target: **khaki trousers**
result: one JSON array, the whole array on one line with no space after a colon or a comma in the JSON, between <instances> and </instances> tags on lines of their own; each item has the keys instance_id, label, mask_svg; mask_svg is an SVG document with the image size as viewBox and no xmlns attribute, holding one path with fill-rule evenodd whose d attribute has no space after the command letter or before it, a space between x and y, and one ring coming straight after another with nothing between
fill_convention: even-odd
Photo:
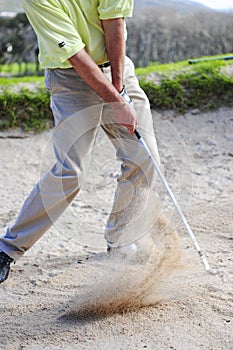
<instances>
[{"instance_id":1,"label":"khaki trousers","mask_svg":"<svg viewBox=\"0 0 233 350\"><path fill-rule=\"evenodd\" d=\"M104 104L98 95L84 83L74 70L70 69L63 69L47 70L45 74L45 84L51 95L51 106L56 124L53 133L53 142L56 159L56 163L35 186L24 203L14 224L8 228L5 236L0 238L0 249L17 261L52 225L68 206L78 193L86 176L91 159L91 155L99 128L103 129L115 148L117 157L122 160L121 173L117 180L117 186L111 213L107 222L105 236L108 246L122 246L130 243L146 233L147 225L146 217L155 215L150 205L150 193L154 183L155 173L151 162L135 135L130 135L127 129L114 120L111 106ZM145 94L139 86L138 81L135 75L132 61L126 56L124 76L124 84L129 95L132 99L134 106L139 118L139 129L154 157L159 160L149 103ZM110 81L111 79L111 72L109 67L103 68L103 72Z\"/></svg>"}]
</instances>

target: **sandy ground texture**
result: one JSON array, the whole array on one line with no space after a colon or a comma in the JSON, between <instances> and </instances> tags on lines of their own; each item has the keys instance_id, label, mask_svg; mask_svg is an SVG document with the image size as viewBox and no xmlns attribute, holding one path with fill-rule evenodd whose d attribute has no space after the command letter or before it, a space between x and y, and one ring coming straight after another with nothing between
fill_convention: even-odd
<instances>
[{"instance_id":1,"label":"sandy ground texture","mask_svg":"<svg viewBox=\"0 0 233 350\"><path fill-rule=\"evenodd\" d=\"M159 216L150 235L140 242L147 253L138 258L133 255L126 258L107 254L103 234L106 221L110 208L120 164L114 160L114 152L107 138L100 132L90 173L81 192L61 218L43 238L13 266L8 281L0 286L0 349L8 350L73 349L83 350L90 349L127 349L226 350L233 349L233 236L232 201L233 189L232 177L233 165L233 110L222 109L215 112L203 114L195 112L182 116L175 117L172 112L154 113L154 124L164 173L182 208L211 266L217 267L219 272L216 276L206 273L190 239L165 193L160 183L157 188L160 200ZM36 135L25 134L17 130L0 133L1 156L0 160L1 232L13 221L22 202L40 176L53 162L49 131Z\"/></svg>"}]
</instances>

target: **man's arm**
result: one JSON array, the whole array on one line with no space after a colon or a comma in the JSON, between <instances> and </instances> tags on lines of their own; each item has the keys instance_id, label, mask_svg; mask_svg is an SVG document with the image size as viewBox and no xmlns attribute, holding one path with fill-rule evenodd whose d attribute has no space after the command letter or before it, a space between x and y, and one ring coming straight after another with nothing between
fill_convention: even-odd
<instances>
[{"instance_id":1,"label":"man's arm","mask_svg":"<svg viewBox=\"0 0 233 350\"><path fill-rule=\"evenodd\" d=\"M105 36L105 40L106 48L108 56L111 66L112 79L112 83L115 87L117 91L121 91L123 87L124 60L125 58L125 23L124 18L117 18L115 19L102 20L102 25L104 30Z\"/></svg>"},{"instance_id":2,"label":"man's arm","mask_svg":"<svg viewBox=\"0 0 233 350\"><path fill-rule=\"evenodd\" d=\"M134 109L130 107L127 103L125 103L122 97L112 83L108 81L108 80L98 66L92 59L88 54L85 49L82 49L76 53L76 54L69 58L69 61L76 71L85 82L102 98L105 103L111 103L112 108L115 116L121 125L126 126L132 135L137 124L137 117Z\"/></svg>"},{"instance_id":3,"label":"man's arm","mask_svg":"<svg viewBox=\"0 0 233 350\"><path fill-rule=\"evenodd\" d=\"M69 58L69 61L76 71L80 76L103 100L103 101L108 103L115 102L123 102L122 98L119 93L113 85L108 80L98 66L92 59L88 54L85 49L82 49L73 56Z\"/></svg>"}]
</instances>

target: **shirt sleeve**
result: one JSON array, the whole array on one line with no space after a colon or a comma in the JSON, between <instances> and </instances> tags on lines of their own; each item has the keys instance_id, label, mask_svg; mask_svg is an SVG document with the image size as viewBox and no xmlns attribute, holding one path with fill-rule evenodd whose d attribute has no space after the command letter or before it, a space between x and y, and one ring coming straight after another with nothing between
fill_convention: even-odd
<instances>
[{"instance_id":1,"label":"shirt sleeve","mask_svg":"<svg viewBox=\"0 0 233 350\"><path fill-rule=\"evenodd\" d=\"M99 3L98 10L99 14L99 18L102 20L107 19L111 19L123 17L132 17L134 1L132 0L100 0Z\"/></svg>"},{"instance_id":2,"label":"shirt sleeve","mask_svg":"<svg viewBox=\"0 0 233 350\"><path fill-rule=\"evenodd\" d=\"M79 34L75 28L70 18L60 6L58 6L56 1L50 1L44 0L40 1L30 0L23 0L23 7L28 18L37 36L41 57L47 57L49 60L54 62L54 66L60 66L69 58L79 51L85 46ZM42 66L46 66L46 62L41 62Z\"/></svg>"}]
</instances>

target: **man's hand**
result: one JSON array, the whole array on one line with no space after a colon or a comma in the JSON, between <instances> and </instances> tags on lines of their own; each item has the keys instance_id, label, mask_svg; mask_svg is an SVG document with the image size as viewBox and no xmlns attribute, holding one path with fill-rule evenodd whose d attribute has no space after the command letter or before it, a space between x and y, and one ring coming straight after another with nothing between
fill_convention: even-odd
<instances>
[{"instance_id":1,"label":"man's hand","mask_svg":"<svg viewBox=\"0 0 233 350\"><path fill-rule=\"evenodd\" d=\"M120 93L120 94L125 102L124 104L119 106L115 106L114 110L116 119L120 122L120 124L128 128L129 132L133 134L136 127L137 129L138 123L138 119L135 109L134 111L133 103L126 90L124 86L123 88Z\"/></svg>"},{"instance_id":2,"label":"man's hand","mask_svg":"<svg viewBox=\"0 0 233 350\"><path fill-rule=\"evenodd\" d=\"M133 134L138 125L138 118L132 103L130 104L124 101L120 103L112 103L110 104L111 108L112 109L114 114L114 118L123 126L127 128L129 130L130 134Z\"/></svg>"}]
</instances>

